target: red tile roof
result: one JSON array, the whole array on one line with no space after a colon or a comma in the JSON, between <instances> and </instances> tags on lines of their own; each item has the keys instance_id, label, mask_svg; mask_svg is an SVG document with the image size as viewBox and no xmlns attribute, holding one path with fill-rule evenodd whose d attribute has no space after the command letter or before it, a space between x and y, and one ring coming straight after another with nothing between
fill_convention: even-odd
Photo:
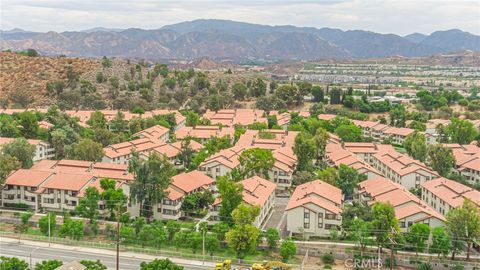
<instances>
[{"instance_id":1,"label":"red tile roof","mask_svg":"<svg viewBox=\"0 0 480 270\"><path fill-rule=\"evenodd\" d=\"M190 193L194 190L201 188L206 188L210 185L214 183L214 180L208 176L198 171L195 170L187 173L182 173L172 177L171 181L171 185L181 190L186 193Z\"/></svg>"},{"instance_id":2,"label":"red tile roof","mask_svg":"<svg viewBox=\"0 0 480 270\"><path fill-rule=\"evenodd\" d=\"M429 191L433 194L439 198L444 201L452 207L456 208L462 205L465 199L471 199L480 209L480 191L474 189L464 185L458 182L444 178L439 178L423 183L422 187Z\"/></svg>"},{"instance_id":3,"label":"red tile roof","mask_svg":"<svg viewBox=\"0 0 480 270\"><path fill-rule=\"evenodd\" d=\"M333 213L337 214L341 214L342 194L340 189L320 180L317 180L310 182L297 186L289 201L285 210L287 211L298 207L306 205L310 203L314 204Z\"/></svg>"},{"instance_id":4,"label":"red tile roof","mask_svg":"<svg viewBox=\"0 0 480 270\"><path fill-rule=\"evenodd\" d=\"M37 171L25 169L20 169L9 175L5 181L5 184L8 185L23 186L38 187L49 178L52 174L52 172L41 171Z\"/></svg>"},{"instance_id":5,"label":"red tile roof","mask_svg":"<svg viewBox=\"0 0 480 270\"><path fill-rule=\"evenodd\" d=\"M255 205L262 206L267 202L270 195L274 194L276 188L276 184L272 183L272 182L257 176L253 176L240 182L243 186L244 189L243 194L243 200L247 203L251 205Z\"/></svg>"}]
</instances>

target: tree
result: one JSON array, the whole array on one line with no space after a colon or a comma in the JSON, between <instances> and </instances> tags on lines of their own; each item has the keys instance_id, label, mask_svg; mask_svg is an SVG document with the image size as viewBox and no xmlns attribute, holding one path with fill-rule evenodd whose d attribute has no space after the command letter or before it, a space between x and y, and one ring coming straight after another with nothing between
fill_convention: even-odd
<instances>
[{"instance_id":1,"label":"tree","mask_svg":"<svg viewBox=\"0 0 480 270\"><path fill-rule=\"evenodd\" d=\"M432 245L431 243L429 253L437 253L439 258L441 254L444 258L449 253L451 246L451 238L443 227L437 227L432 230Z\"/></svg>"},{"instance_id":2,"label":"tree","mask_svg":"<svg viewBox=\"0 0 480 270\"><path fill-rule=\"evenodd\" d=\"M362 254L361 252L362 257L364 252L366 248L368 243L371 241L372 227L372 223L359 218L357 218L352 221L350 229L352 230L351 234L353 239L357 242L360 247Z\"/></svg>"},{"instance_id":3,"label":"tree","mask_svg":"<svg viewBox=\"0 0 480 270\"><path fill-rule=\"evenodd\" d=\"M167 237L169 244L172 244L173 239L175 235L175 234L179 232L181 228L179 223L177 221L173 220L169 220L166 225Z\"/></svg>"},{"instance_id":4,"label":"tree","mask_svg":"<svg viewBox=\"0 0 480 270\"><path fill-rule=\"evenodd\" d=\"M312 181L317 178L316 177L315 174L309 171L297 171L293 176L292 183L295 185L299 185Z\"/></svg>"},{"instance_id":5,"label":"tree","mask_svg":"<svg viewBox=\"0 0 480 270\"><path fill-rule=\"evenodd\" d=\"M453 239L461 240L462 238L466 242L467 248L467 253L466 257L468 261L470 257L470 252L473 240L480 238L480 216L477 205L468 199L465 199L461 207L454 208L450 210L447 214L446 221L446 227ZM455 252L452 252L452 261L454 258Z\"/></svg>"},{"instance_id":6,"label":"tree","mask_svg":"<svg viewBox=\"0 0 480 270\"><path fill-rule=\"evenodd\" d=\"M86 267L88 267L84 270L107 270L107 267L98 260L94 261L88 260L81 260L80 263Z\"/></svg>"},{"instance_id":7,"label":"tree","mask_svg":"<svg viewBox=\"0 0 480 270\"><path fill-rule=\"evenodd\" d=\"M324 91L320 86L316 85L311 88L311 94L313 95L315 103L316 102L324 102L324 95L325 95Z\"/></svg>"},{"instance_id":8,"label":"tree","mask_svg":"<svg viewBox=\"0 0 480 270\"><path fill-rule=\"evenodd\" d=\"M404 146L408 154L413 158L419 160L423 162L426 160L427 154L427 147L425 135L417 131L415 131L407 136L404 142Z\"/></svg>"},{"instance_id":9,"label":"tree","mask_svg":"<svg viewBox=\"0 0 480 270\"><path fill-rule=\"evenodd\" d=\"M395 212L393 206L389 203L376 202L373 206L372 209L373 218L372 222L372 226L377 244L379 247L384 246L388 243L390 243L389 239L393 237L393 232L398 232L399 230L398 222L395 216Z\"/></svg>"},{"instance_id":10,"label":"tree","mask_svg":"<svg viewBox=\"0 0 480 270\"><path fill-rule=\"evenodd\" d=\"M287 105L287 106L298 105L302 103L303 101L303 97L299 92L298 88L294 85L282 85L276 90L275 94L279 99L284 101Z\"/></svg>"},{"instance_id":11,"label":"tree","mask_svg":"<svg viewBox=\"0 0 480 270\"><path fill-rule=\"evenodd\" d=\"M338 179L336 184L342 191L346 198L351 198L352 195L355 188L360 182L366 180L366 175L361 174L356 170L344 164L340 164L338 171Z\"/></svg>"},{"instance_id":12,"label":"tree","mask_svg":"<svg viewBox=\"0 0 480 270\"><path fill-rule=\"evenodd\" d=\"M442 176L447 176L455 164L455 158L451 149L440 144L430 145L427 150L430 166Z\"/></svg>"},{"instance_id":13,"label":"tree","mask_svg":"<svg viewBox=\"0 0 480 270\"><path fill-rule=\"evenodd\" d=\"M97 188L95 187L89 187L86 189L85 196L81 199L80 199L79 203L76 208L76 210L79 214L81 216L84 218L88 219L90 224L93 224L94 222L98 217L99 213L98 208L98 204L100 200L100 194Z\"/></svg>"},{"instance_id":14,"label":"tree","mask_svg":"<svg viewBox=\"0 0 480 270\"><path fill-rule=\"evenodd\" d=\"M33 164L33 158L35 154L35 146L30 144L25 138L17 138L11 142L3 145L2 150L4 155L7 155L11 157L15 157L19 161L21 162L21 168L30 168Z\"/></svg>"},{"instance_id":15,"label":"tree","mask_svg":"<svg viewBox=\"0 0 480 270\"><path fill-rule=\"evenodd\" d=\"M294 145L293 150L296 155L298 159L297 170L302 171L311 169L311 160L315 157L316 151L315 143L312 136L303 132L296 136Z\"/></svg>"},{"instance_id":16,"label":"tree","mask_svg":"<svg viewBox=\"0 0 480 270\"><path fill-rule=\"evenodd\" d=\"M266 85L263 79L259 78L257 78L252 84L251 88L250 89L250 95L254 97L260 97L265 95L266 93Z\"/></svg>"},{"instance_id":17,"label":"tree","mask_svg":"<svg viewBox=\"0 0 480 270\"><path fill-rule=\"evenodd\" d=\"M26 111L21 113L17 116L17 121L20 126L20 130L22 135L27 139L34 138L36 137L39 128L37 116L32 112L30 111Z\"/></svg>"},{"instance_id":18,"label":"tree","mask_svg":"<svg viewBox=\"0 0 480 270\"><path fill-rule=\"evenodd\" d=\"M100 195L101 200L102 200L109 212L110 218L111 220L115 220L116 216L115 212L119 209L123 209L126 205L128 199L121 188L116 187L117 182L112 179L105 178L100 180L100 185L103 191Z\"/></svg>"},{"instance_id":19,"label":"tree","mask_svg":"<svg viewBox=\"0 0 480 270\"><path fill-rule=\"evenodd\" d=\"M190 145L191 141L189 137L181 142L181 148L178 156L184 165L185 168L189 168L191 161L195 152Z\"/></svg>"},{"instance_id":20,"label":"tree","mask_svg":"<svg viewBox=\"0 0 480 270\"><path fill-rule=\"evenodd\" d=\"M134 174L134 179L130 189L130 195L134 203L140 203L140 212L141 216L150 217L153 213L153 206L155 206L163 200L167 196L166 191L169 186L171 181L171 177L175 175L176 171L174 167L166 157L161 157L156 154L153 154L149 156L148 160L141 160L138 155L135 152L129 164L129 171Z\"/></svg>"},{"instance_id":21,"label":"tree","mask_svg":"<svg viewBox=\"0 0 480 270\"><path fill-rule=\"evenodd\" d=\"M46 260L35 264L35 270L54 270L63 265L63 262L59 260Z\"/></svg>"},{"instance_id":22,"label":"tree","mask_svg":"<svg viewBox=\"0 0 480 270\"><path fill-rule=\"evenodd\" d=\"M450 140L450 142L454 143L463 144L468 144L475 139L478 134L478 130L475 127L472 122L468 120L464 120L457 118L452 118L450 124L446 127L446 131Z\"/></svg>"},{"instance_id":23,"label":"tree","mask_svg":"<svg viewBox=\"0 0 480 270\"><path fill-rule=\"evenodd\" d=\"M103 148L101 143L98 143L90 139L86 138L87 139L83 139L78 143L73 146L73 148L71 158L73 159L91 161L97 161L95 162L101 161L104 155L104 153Z\"/></svg>"},{"instance_id":24,"label":"tree","mask_svg":"<svg viewBox=\"0 0 480 270\"><path fill-rule=\"evenodd\" d=\"M280 247L280 256L282 257L282 261L284 262L288 262L296 253L297 249L295 243L290 239L285 239L282 243Z\"/></svg>"},{"instance_id":25,"label":"tree","mask_svg":"<svg viewBox=\"0 0 480 270\"><path fill-rule=\"evenodd\" d=\"M217 184L218 190L221 200L221 205L219 213L220 220L227 223L231 222L231 215L234 210L242 202L243 198L242 191L243 193L243 186L239 183L234 182L226 176L217 178Z\"/></svg>"},{"instance_id":26,"label":"tree","mask_svg":"<svg viewBox=\"0 0 480 270\"><path fill-rule=\"evenodd\" d=\"M30 224L29 226L29 221L33 214L32 212L24 212L26 213L22 213L20 216L21 223L17 224L15 224L14 231L20 235L19 237L20 239L21 234L25 233L28 231Z\"/></svg>"},{"instance_id":27,"label":"tree","mask_svg":"<svg viewBox=\"0 0 480 270\"><path fill-rule=\"evenodd\" d=\"M48 212L47 214L39 219L39 226L40 230L44 235L48 236L49 232L49 225L50 227L50 235L53 235L56 227L56 214L52 212ZM50 223L49 221L50 219Z\"/></svg>"},{"instance_id":28,"label":"tree","mask_svg":"<svg viewBox=\"0 0 480 270\"><path fill-rule=\"evenodd\" d=\"M206 234L205 239L205 249L212 257L213 255L213 253L219 249L220 243L218 237L214 234Z\"/></svg>"},{"instance_id":29,"label":"tree","mask_svg":"<svg viewBox=\"0 0 480 270\"><path fill-rule=\"evenodd\" d=\"M268 228L265 234L265 239L266 237L268 247L270 252L276 249L278 245L278 243L280 239L280 235L278 230L274 228Z\"/></svg>"},{"instance_id":30,"label":"tree","mask_svg":"<svg viewBox=\"0 0 480 270\"><path fill-rule=\"evenodd\" d=\"M416 223L409 227L409 231L406 236L406 240L411 246L415 251L418 256L418 252L422 252L424 251L426 246L426 242L429 238L430 234L430 229L429 225L421 223Z\"/></svg>"},{"instance_id":31,"label":"tree","mask_svg":"<svg viewBox=\"0 0 480 270\"><path fill-rule=\"evenodd\" d=\"M268 172L273 166L275 162L271 150L258 148L252 148L246 150L241 153L239 158L240 166L240 173L242 178L254 175L261 175L264 179L269 179Z\"/></svg>"},{"instance_id":32,"label":"tree","mask_svg":"<svg viewBox=\"0 0 480 270\"><path fill-rule=\"evenodd\" d=\"M107 128L108 121L102 112L99 111L95 111L91 113L89 120L87 120L87 124L89 124L92 128L96 128L105 129Z\"/></svg>"},{"instance_id":33,"label":"tree","mask_svg":"<svg viewBox=\"0 0 480 270\"><path fill-rule=\"evenodd\" d=\"M6 179L10 174L12 172L20 168L21 168L21 162L15 157L14 157L0 153L0 187L3 186L4 182Z\"/></svg>"},{"instance_id":34,"label":"tree","mask_svg":"<svg viewBox=\"0 0 480 270\"><path fill-rule=\"evenodd\" d=\"M148 262L142 262L140 265L140 270L182 270L185 268L182 266L180 266L174 263L167 258L168 259L154 259L153 261L146 263Z\"/></svg>"},{"instance_id":35,"label":"tree","mask_svg":"<svg viewBox=\"0 0 480 270\"><path fill-rule=\"evenodd\" d=\"M315 132L315 134L313 138L316 146L316 154L317 160L325 154L325 149L327 142L329 138L329 135L327 130L321 127L319 127Z\"/></svg>"},{"instance_id":36,"label":"tree","mask_svg":"<svg viewBox=\"0 0 480 270\"><path fill-rule=\"evenodd\" d=\"M232 87L232 91L233 95L236 100L244 100L248 92L248 90L246 86L243 83L239 82L240 83L235 83Z\"/></svg>"},{"instance_id":37,"label":"tree","mask_svg":"<svg viewBox=\"0 0 480 270\"><path fill-rule=\"evenodd\" d=\"M80 240L83 238L84 234L84 225L83 221L79 220L73 220L69 217L64 217L64 221L59 230L60 236L64 237L68 237L71 239L76 240Z\"/></svg>"},{"instance_id":38,"label":"tree","mask_svg":"<svg viewBox=\"0 0 480 270\"><path fill-rule=\"evenodd\" d=\"M247 255L255 250L257 240L260 233L260 230L252 224L253 222L260 212L260 208L257 206L250 206L242 203L231 214L234 225L232 229L226 233L226 237L229 247L233 249L236 253L239 259L243 259Z\"/></svg>"},{"instance_id":39,"label":"tree","mask_svg":"<svg viewBox=\"0 0 480 270\"><path fill-rule=\"evenodd\" d=\"M10 257L0 256L0 269L3 270L27 270L30 268L29 267L28 263L15 257Z\"/></svg>"},{"instance_id":40,"label":"tree","mask_svg":"<svg viewBox=\"0 0 480 270\"><path fill-rule=\"evenodd\" d=\"M114 132L122 132L127 130L128 128L127 120L126 122L125 119L124 114L120 111L118 111L116 115L112 121L110 123L110 129Z\"/></svg>"},{"instance_id":41,"label":"tree","mask_svg":"<svg viewBox=\"0 0 480 270\"><path fill-rule=\"evenodd\" d=\"M112 66L112 61L108 58L105 56L103 56L102 61L102 67L104 68L108 68Z\"/></svg>"},{"instance_id":42,"label":"tree","mask_svg":"<svg viewBox=\"0 0 480 270\"><path fill-rule=\"evenodd\" d=\"M362 141L362 129L353 124L349 124L347 125L341 125L336 128L334 132L345 142L358 142Z\"/></svg>"},{"instance_id":43,"label":"tree","mask_svg":"<svg viewBox=\"0 0 480 270\"><path fill-rule=\"evenodd\" d=\"M337 186L337 182L339 177L338 171L336 168L332 167L329 167L323 170L317 170L316 173L318 179L323 181L327 183L332 185Z\"/></svg>"}]
</instances>

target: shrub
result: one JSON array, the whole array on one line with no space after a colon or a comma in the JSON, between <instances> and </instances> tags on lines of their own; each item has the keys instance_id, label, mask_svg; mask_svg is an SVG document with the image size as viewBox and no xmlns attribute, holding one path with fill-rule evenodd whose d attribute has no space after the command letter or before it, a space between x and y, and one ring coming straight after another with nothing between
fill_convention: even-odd
<instances>
[{"instance_id":1,"label":"shrub","mask_svg":"<svg viewBox=\"0 0 480 270\"><path fill-rule=\"evenodd\" d=\"M334 263L335 259L332 253L331 252L329 253L325 253L321 258L323 263L327 265L335 264Z\"/></svg>"},{"instance_id":2,"label":"shrub","mask_svg":"<svg viewBox=\"0 0 480 270\"><path fill-rule=\"evenodd\" d=\"M423 262L425 263L421 263L417 268L419 270L433 270L433 269L432 265L428 262Z\"/></svg>"}]
</instances>

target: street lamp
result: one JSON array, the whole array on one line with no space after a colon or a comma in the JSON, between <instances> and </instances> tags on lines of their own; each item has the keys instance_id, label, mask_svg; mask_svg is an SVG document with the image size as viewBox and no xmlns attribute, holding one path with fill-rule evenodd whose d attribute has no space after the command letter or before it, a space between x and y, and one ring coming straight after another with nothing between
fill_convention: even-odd
<instances>
[{"instance_id":1,"label":"street lamp","mask_svg":"<svg viewBox=\"0 0 480 270\"><path fill-rule=\"evenodd\" d=\"M32 263L32 254L36 251L42 247L36 247L36 248L31 251L30 250L29 256L30 262L29 266L30 270L33 270L34 269Z\"/></svg>"}]
</instances>

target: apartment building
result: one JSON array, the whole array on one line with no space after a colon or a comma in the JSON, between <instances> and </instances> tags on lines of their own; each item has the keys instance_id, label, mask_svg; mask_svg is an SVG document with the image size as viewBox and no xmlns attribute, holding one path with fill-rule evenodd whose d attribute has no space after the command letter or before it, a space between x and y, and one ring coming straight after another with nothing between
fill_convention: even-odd
<instances>
[{"instance_id":1,"label":"apartment building","mask_svg":"<svg viewBox=\"0 0 480 270\"><path fill-rule=\"evenodd\" d=\"M340 189L320 180L317 180L297 186L289 201L285 210L287 222L287 231L292 235L299 235L307 238L313 236L328 236L333 227L339 228L342 223L341 210L343 197Z\"/></svg>"},{"instance_id":2,"label":"apartment building","mask_svg":"<svg viewBox=\"0 0 480 270\"><path fill-rule=\"evenodd\" d=\"M249 148L257 148L273 150L284 148L291 149L294 145L296 136L300 133L296 131L289 131L277 129L267 129L262 131L254 130L248 130L243 134L239 138L236 144L238 146Z\"/></svg>"},{"instance_id":3,"label":"apartment building","mask_svg":"<svg viewBox=\"0 0 480 270\"><path fill-rule=\"evenodd\" d=\"M447 126L450 122L450 120L440 119L431 119L427 121L426 126L425 134L427 139L427 143L430 144L436 144L439 140L439 134L437 128L439 125L443 126Z\"/></svg>"},{"instance_id":4,"label":"apartment building","mask_svg":"<svg viewBox=\"0 0 480 270\"><path fill-rule=\"evenodd\" d=\"M159 141L155 139L149 138L144 137L144 138L137 139L107 146L104 149L105 154L101 162L121 164L127 164L132 157L132 152L142 153L151 151L153 149L165 144L164 142Z\"/></svg>"},{"instance_id":5,"label":"apartment building","mask_svg":"<svg viewBox=\"0 0 480 270\"><path fill-rule=\"evenodd\" d=\"M346 142L343 144L343 148L348 151L353 153L361 159L369 164L373 163L372 155L379 153L383 153L392 151L396 151L395 150L392 145L386 144L382 144L370 142Z\"/></svg>"},{"instance_id":6,"label":"apartment building","mask_svg":"<svg viewBox=\"0 0 480 270\"><path fill-rule=\"evenodd\" d=\"M100 189L100 180L104 178L116 179L118 187L133 180L133 175L127 172L127 166L114 164L96 163L87 161L65 160L56 161L54 160L42 160L29 169L21 169L14 172L6 179L4 187L2 191L2 202L3 206L19 204L25 204L35 211L46 210L60 212L67 210L74 210L80 200L84 195L85 190L89 187L95 187Z\"/></svg>"},{"instance_id":7,"label":"apartment building","mask_svg":"<svg viewBox=\"0 0 480 270\"><path fill-rule=\"evenodd\" d=\"M156 125L149 128L143 130L134 134L133 137L146 138L162 142L168 142L169 140L169 129L165 127L158 125Z\"/></svg>"},{"instance_id":8,"label":"apartment building","mask_svg":"<svg viewBox=\"0 0 480 270\"><path fill-rule=\"evenodd\" d=\"M235 125L247 126L254 123L263 123L268 124L267 118L265 117L265 113L263 110L251 109L224 109L214 112L216 111L207 110L203 116L203 118L210 120L211 124L214 125L220 124L224 126L232 127Z\"/></svg>"},{"instance_id":9,"label":"apartment building","mask_svg":"<svg viewBox=\"0 0 480 270\"><path fill-rule=\"evenodd\" d=\"M220 176L223 176L240 166L239 158L242 152L250 147L244 147L238 144L231 148L222 150L218 153L208 158L200 164L199 169L198 170L215 179ZM293 175L297 161L292 149L285 147L276 150L272 151L273 156L275 160L274 165L268 172L269 178L272 181L277 184L278 190L286 190L291 186Z\"/></svg>"},{"instance_id":10,"label":"apartment building","mask_svg":"<svg viewBox=\"0 0 480 270\"><path fill-rule=\"evenodd\" d=\"M49 143L41 140L31 139L27 139L28 143L34 146L35 146L35 152L33 158L33 162L37 162L41 160L54 158L55 156L55 148ZM10 143L16 139L12 138L0 137L0 148L5 144L6 144Z\"/></svg>"},{"instance_id":11,"label":"apartment building","mask_svg":"<svg viewBox=\"0 0 480 270\"><path fill-rule=\"evenodd\" d=\"M480 193L479 191L455 181L444 178L438 178L422 184L422 200L431 207L443 215L446 215L451 209L460 207L466 198L470 200L480 209Z\"/></svg>"},{"instance_id":12,"label":"apartment building","mask_svg":"<svg viewBox=\"0 0 480 270\"><path fill-rule=\"evenodd\" d=\"M194 170L194 171L179 174L172 177L170 186L167 190L167 197L162 200L162 203L156 206L153 216L156 219L167 219L178 220L179 218L188 214L181 211L181 206L184 199L187 195L206 190L210 190L212 193L216 193L215 181L206 175ZM135 213L137 217L139 213Z\"/></svg>"},{"instance_id":13,"label":"apartment building","mask_svg":"<svg viewBox=\"0 0 480 270\"><path fill-rule=\"evenodd\" d=\"M388 152L380 152L372 155L372 166L385 177L403 186L408 189L416 188L420 188L423 183L439 177L439 175L423 163L408 156L394 151Z\"/></svg>"},{"instance_id":14,"label":"apartment building","mask_svg":"<svg viewBox=\"0 0 480 270\"><path fill-rule=\"evenodd\" d=\"M183 162L178 158L182 150L182 142L180 141L172 143L168 143L152 138L158 135L154 135L150 138L146 137L121 143L110 145L104 148L105 155L102 159L102 162L120 164L128 164L132 156L133 151L139 153L140 157L147 158L150 154L155 153L168 158L177 168L183 168ZM193 140L191 140L189 144L190 149L196 152L203 148L203 145Z\"/></svg>"},{"instance_id":15,"label":"apartment building","mask_svg":"<svg viewBox=\"0 0 480 270\"><path fill-rule=\"evenodd\" d=\"M409 227L416 223L423 223L428 225L433 228L443 226L446 218L441 214L433 209L407 190L405 187L386 178L381 177L364 181L359 184L354 196L357 201L363 203L373 204L376 202L390 203L393 207L395 211L395 215L398 220L400 229L403 232L407 232Z\"/></svg>"},{"instance_id":16,"label":"apartment building","mask_svg":"<svg viewBox=\"0 0 480 270\"><path fill-rule=\"evenodd\" d=\"M175 134L177 140L183 140L190 137L197 139L201 142L204 143L214 137L222 138L223 137L228 136L231 138L231 142L233 143L235 131L236 130L232 127L208 126L198 126L194 127L184 127L176 131Z\"/></svg>"},{"instance_id":17,"label":"apartment building","mask_svg":"<svg viewBox=\"0 0 480 270\"><path fill-rule=\"evenodd\" d=\"M287 130L289 124L291 119L291 116L289 112L284 112L282 113L278 111L270 111L269 116L275 116L277 121L277 125L281 127L283 130Z\"/></svg>"},{"instance_id":18,"label":"apartment building","mask_svg":"<svg viewBox=\"0 0 480 270\"><path fill-rule=\"evenodd\" d=\"M469 145L449 144L444 144L451 149L455 158L455 165L453 170L466 178L471 185L480 184L480 148L473 144Z\"/></svg>"},{"instance_id":19,"label":"apartment building","mask_svg":"<svg viewBox=\"0 0 480 270\"><path fill-rule=\"evenodd\" d=\"M383 131L383 140L387 139L391 141L391 143L399 145L403 145L407 136L413 133L416 130L410 128L406 128L400 127L402 128L392 127L391 127Z\"/></svg>"},{"instance_id":20,"label":"apartment building","mask_svg":"<svg viewBox=\"0 0 480 270\"><path fill-rule=\"evenodd\" d=\"M128 111L121 111L126 121L129 121L134 118L150 118L161 115L174 114L176 123L174 130L177 130L185 126L186 117L182 115L179 111L173 110L153 110L151 111L146 111L145 113L141 114L132 113ZM71 117L77 117L82 125L88 126L87 121L90 119L91 115L94 111L90 110L68 110L64 112ZM109 121L113 120L117 116L118 112L117 110L99 110L105 117Z\"/></svg>"},{"instance_id":21,"label":"apartment building","mask_svg":"<svg viewBox=\"0 0 480 270\"><path fill-rule=\"evenodd\" d=\"M259 228L263 228L265 224L273 210L275 203L275 193L276 185L271 182L267 180L257 176L253 176L240 182L243 187L243 202L250 205L255 205L260 207L260 213L256 218L253 224ZM212 206L210 213L210 223L214 223L220 220L219 216L219 212L221 207L221 198L218 196Z\"/></svg>"},{"instance_id":22,"label":"apartment building","mask_svg":"<svg viewBox=\"0 0 480 270\"><path fill-rule=\"evenodd\" d=\"M342 164L346 165L357 170L361 174L367 175L367 180L381 176L379 172L358 156L351 152L347 150L339 144L327 144L325 152L325 160L329 166L338 167Z\"/></svg>"},{"instance_id":23,"label":"apartment building","mask_svg":"<svg viewBox=\"0 0 480 270\"><path fill-rule=\"evenodd\" d=\"M317 116L319 120L329 121L332 120L337 117L337 115L331 114L320 114Z\"/></svg>"},{"instance_id":24,"label":"apartment building","mask_svg":"<svg viewBox=\"0 0 480 270\"><path fill-rule=\"evenodd\" d=\"M151 149L150 151L142 152L140 155L141 158L147 159L153 153L157 154L161 156L164 156L169 159L172 164L178 169L183 169L185 165L183 161L180 157L182 150L184 146L182 141L178 141L173 143L166 143ZM188 146L193 152L197 152L204 148L203 145L193 140L190 140Z\"/></svg>"}]
</instances>

